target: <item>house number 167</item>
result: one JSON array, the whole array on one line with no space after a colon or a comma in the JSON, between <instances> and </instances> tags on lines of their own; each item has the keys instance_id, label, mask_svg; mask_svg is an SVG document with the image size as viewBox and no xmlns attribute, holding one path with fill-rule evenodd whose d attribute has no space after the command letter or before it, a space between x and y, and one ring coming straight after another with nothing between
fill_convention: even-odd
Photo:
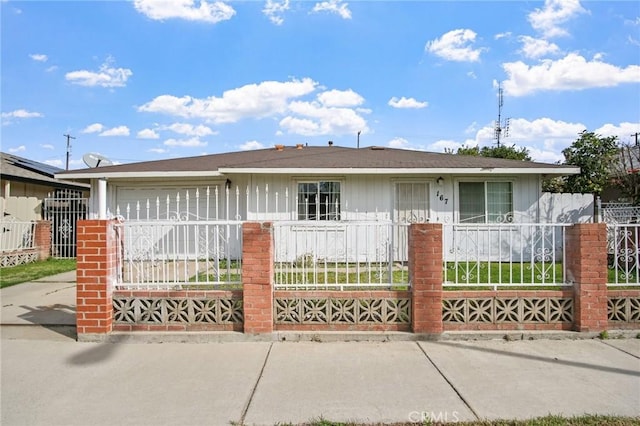
<instances>
[{"instance_id":1,"label":"house number 167","mask_svg":"<svg viewBox=\"0 0 640 426\"><path fill-rule=\"evenodd\" d=\"M436 196L439 201L443 201L445 205L448 204L448 198L445 198L444 194L443 194L438 190L436 194Z\"/></svg>"}]
</instances>

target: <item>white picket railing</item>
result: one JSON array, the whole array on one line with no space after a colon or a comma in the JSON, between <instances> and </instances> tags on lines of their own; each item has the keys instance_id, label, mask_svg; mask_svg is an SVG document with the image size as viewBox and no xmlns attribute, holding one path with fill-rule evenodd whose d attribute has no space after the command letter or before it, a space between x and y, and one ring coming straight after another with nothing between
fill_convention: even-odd
<instances>
[{"instance_id":1,"label":"white picket railing","mask_svg":"<svg viewBox=\"0 0 640 426\"><path fill-rule=\"evenodd\" d=\"M443 224L444 285L454 287L490 287L495 288L513 286L566 286L571 284L567 282L564 263L565 255L565 229L569 224L531 224L502 223L498 224Z\"/></svg>"},{"instance_id":2,"label":"white picket railing","mask_svg":"<svg viewBox=\"0 0 640 426\"><path fill-rule=\"evenodd\" d=\"M640 224L607 224L608 246L608 265L609 269L608 286L640 286Z\"/></svg>"},{"instance_id":3,"label":"white picket railing","mask_svg":"<svg viewBox=\"0 0 640 426\"><path fill-rule=\"evenodd\" d=\"M275 269L275 287L281 289L339 289L408 288L409 282L407 263L407 245L408 224L398 224L380 221L276 221L274 225Z\"/></svg>"},{"instance_id":4,"label":"white picket railing","mask_svg":"<svg viewBox=\"0 0 640 426\"><path fill-rule=\"evenodd\" d=\"M35 240L34 235L36 222L26 221L10 221L2 220L0 223L0 252L8 252L22 250L26 250L35 248Z\"/></svg>"},{"instance_id":5,"label":"white picket railing","mask_svg":"<svg viewBox=\"0 0 640 426\"><path fill-rule=\"evenodd\" d=\"M242 223L237 221L127 221L116 225L118 238L122 241L121 252L121 274L116 287L130 289L186 289L239 288L241 283Z\"/></svg>"}]
</instances>

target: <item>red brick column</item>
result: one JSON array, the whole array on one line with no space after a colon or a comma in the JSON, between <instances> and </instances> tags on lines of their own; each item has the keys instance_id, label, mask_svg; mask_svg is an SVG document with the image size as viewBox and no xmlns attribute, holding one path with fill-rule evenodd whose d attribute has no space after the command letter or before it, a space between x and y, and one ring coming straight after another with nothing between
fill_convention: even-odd
<instances>
[{"instance_id":1,"label":"red brick column","mask_svg":"<svg viewBox=\"0 0 640 426\"><path fill-rule=\"evenodd\" d=\"M273 309L274 250L273 245L273 229L272 223L243 223L243 242L242 265L244 324L244 333L272 333L274 328Z\"/></svg>"},{"instance_id":2,"label":"red brick column","mask_svg":"<svg viewBox=\"0 0 640 426\"><path fill-rule=\"evenodd\" d=\"M606 224L602 223L576 224L568 228L566 232L566 257L567 279L574 284L574 330L582 332L597 332L605 330L608 322L607 305L607 233Z\"/></svg>"},{"instance_id":3,"label":"red brick column","mask_svg":"<svg viewBox=\"0 0 640 426\"><path fill-rule=\"evenodd\" d=\"M412 326L414 333L439 334L443 332L442 311L443 251L442 224L412 224L409 229L408 243L409 247L409 275L412 288Z\"/></svg>"},{"instance_id":4,"label":"red brick column","mask_svg":"<svg viewBox=\"0 0 640 426\"><path fill-rule=\"evenodd\" d=\"M48 259L51 255L52 234L52 225L50 221L46 220L40 220L36 222L35 229L34 242L36 247L38 251L38 260L44 260Z\"/></svg>"},{"instance_id":5,"label":"red brick column","mask_svg":"<svg viewBox=\"0 0 640 426\"><path fill-rule=\"evenodd\" d=\"M115 228L115 221L107 220L79 220L77 226L77 290L76 294L77 312L76 319L78 340L82 341L101 340L104 336L112 331L113 314L112 291L117 279L117 255L120 245L117 239Z\"/></svg>"}]
</instances>

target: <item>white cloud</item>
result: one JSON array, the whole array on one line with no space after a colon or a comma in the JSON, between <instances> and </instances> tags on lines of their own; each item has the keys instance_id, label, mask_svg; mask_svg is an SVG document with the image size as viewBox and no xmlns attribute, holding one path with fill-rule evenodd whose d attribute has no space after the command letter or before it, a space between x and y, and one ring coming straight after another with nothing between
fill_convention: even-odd
<instances>
[{"instance_id":1,"label":"white cloud","mask_svg":"<svg viewBox=\"0 0 640 426\"><path fill-rule=\"evenodd\" d=\"M546 0L543 9L536 9L528 15L528 19L533 28L541 33L547 38L568 35L568 32L560 26L579 14L588 12L580 5L580 0Z\"/></svg>"},{"instance_id":2,"label":"white cloud","mask_svg":"<svg viewBox=\"0 0 640 426\"><path fill-rule=\"evenodd\" d=\"M133 74L130 69L122 68L114 68L112 65L114 61L110 56L100 67L98 72L83 70L74 71L70 72L65 75L66 80L78 85L91 87L95 86L108 87L124 87L127 81Z\"/></svg>"},{"instance_id":3,"label":"white cloud","mask_svg":"<svg viewBox=\"0 0 640 426\"><path fill-rule=\"evenodd\" d=\"M104 126L100 123L94 123L89 125L82 130L81 129L81 133L89 134L90 133L98 133L103 131L104 130Z\"/></svg>"},{"instance_id":4,"label":"white cloud","mask_svg":"<svg viewBox=\"0 0 640 426\"><path fill-rule=\"evenodd\" d=\"M62 160L58 159L52 159L50 160L45 160L44 163L55 167L62 168L64 167L64 164Z\"/></svg>"},{"instance_id":5,"label":"white cloud","mask_svg":"<svg viewBox=\"0 0 640 426\"><path fill-rule=\"evenodd\" d=\"M223 1L216 1L198 0L199 8L194 0L134 0L134 5L137 11L154 20L162 20L175 18L193 21L201 21L211 23L216 23L231 19L236 13L232 7Z\"/></svg>"},{"instance_id":6,"label":"white cloud","mask_svg":"<svg viewBox=\"0 0 640 426\"><path fill-rule=\"evenodd\" d=\"M388 101L388 105L389 105L395 108L408 108L419 109L424 108L428 106L428 102L424 102L418 101L413 98L409 98L401 97L399 100L397 97L393 97Z\"/></svg>"},{"instance_id":7,"label":"white cloud","mask_svg":"<svg viewBox=\"0 0 640 426\"><path fill-rule=\"evenodd\" d=\"M162 113L187 118L202 118L217 123L233 123L245 118L262 118L285 112L290 99L301 97L314 91L317 83L308 78L301 80L293 80L285 82L267 81L256 84L249 84L236 89L225 91L221 97L212 96L207 98L201 99L185 96L180 98L170 95L161 95L138 108L139 111Z\"/></svg>"},{"instance_id":8,"label":"white cloud","mask_svg":"<svg viewBox=\"0 0 640 426\"><path fill-rule=\"evenodd\" d=\"M195 126L187 123L175 123L168 126L161 127L162 130L170 130L176 133L185 135L190 136L196 136L200 137L205 136L217 134L212 129L208 127L203 125L199 125Z\"/></svg>"},{"instance_id":9,"label":"white cloud","mask_svg":"<svg viewBox=\"0 0 640 426\"><path fill-rule=\"evenodd\" d=\"M410 143L409 145L409 141L405 139L400 137L396 137L388 142L387 145L392 148L403 149L409 149Z\"/></svg>"},{"instance_id":10,"label":"white cloud","mask_svg":"<svg viewBox=\"0 0 640 426\"><path fill-rule=\"evenodd\" d=\"M26 146L22 145L20 145L20 146L12 148L10 148L7 150L11 153L23 152L26 151Z\"/></svg>"},{"instance_id":11,"label":"white cloud","mask_svg":"<svg viewBox=\"0 0 640 426\"><path fill-rule=\"evenodd\" d=\"M473 79L477 79L477 78L476 74L472 71L468 71L466 75L471 78Z\"/></svg>"},{"instance_id":12,"label":"white cloud","mask_svg":"<svg viewBox=\"0 0 640 426\"><path fill-rule=\"evenodd\" d=\"M328 12L337 14L344 19L351 19L351 12L348 7L348 3L344 3L340 0L330 0L316 3L312 11L317 13L318 12Z\"/></svg>"},{"instance_id":13,"label":"white cloud","mask_svg":"<svg viewBox=\"0 0 640 426\"><path fill-rule=\"evenodd\" d=\"M195 137L188 139L167 139L164 143L165 146L186 147L202 147L207 146L207 143L199 140L200 139Z\"/></svg>"},{"instance_id":14,"label":"white cloud","mask_svg":"<svg viewBox=\"0 0 640 426\"><path fill-rule=\"evenodd\" d=\"M280 25L284 22L284 18L282 16L289 8L289 0L275 1L277 0L267 0L264 7L262 11L264 15L268 17L271 22L276 25Z\"/></svg>"},{"instance_id":15,"label":"white cloud","mask_svg":"<svg viewBox=\"0 0 640 426\"><path fill-rule=\"evenodd\" d=\"M347 108L327 107L316 102L308 102L294 101L289 106L289 110L299 117L290 116L286 117L280 121L280 126L289 133L297 134L305 136L355 134L359 131L366 134L369 130L365 119L354 110Z\"/></svg>"},{"instance_id":16,"label":"white cloud","mask_svg":"<svg viewBox=\"0 0 640 426\"><path fill-rule=\"evenodd\" d=\"M155 130L151 129L144 129L137 132L137 138L140 139L159 139L160 136Z\"/></svg>"},{"instance_id":17,"label":"white cloud","mask_svg":"<svg viewBox=\"0 0 640 426\"><path fill-rule=\"evenodd\" d=\"M464 146L475 146L475 142L471 143L468 141L464 143L460 143L452 140L439 140L434 143L428 146L428 150L434 152L446 152L451 151L455 153L460 148Z\"/></svg>"},{"instance_id":18,"label":"white cloud","mask_svg":"<svg viewBox=\"0 0 640 426\"><path fill-rule=\"evenodd\" d=\"M635 83L640 82L640 66L632 65L622 68L596 60L589 61L574 52L559 60L544 60L538 65L529 66L521 61L503 64L503 67L509 78L503 85L506 94L514 96L521 96L540 91L553 90L557 91L568 90L578 90L599 87L612 87L625 83Z\"/></svg>"},{"instance_id":19,"label":"white cloud","mask_svg":"<svg viewBox=\"0 0 640 426\"><path fill-rule=\"evenodd\" d=\"M147 152L157 153L158 154L162 154L168 152L168 150L163 148L150 148L152 149L148 149Z\"/></svg>"},{"instance_id":20,"label":"white cloud","mask_svg":"<svg viewBox=\"0 0 640 426\"><path fill-rule=\"evenodd\" d=\"M0 114L3 119L12 119L17 118L21 119L32 118L37 118L44 117L44 115L38 112L31 112L24 109L20 109L5 113Z\"/></svg>"},{"instance_id":21,"label":"white cloud","mask_svg":"<svg viewBox=\"0 0 640 426\"><path fill-rule=\"evenodd\" d=\"M565 160L560 151L570 145L586 127L581 123L572 123L544 117L530 121L526 119L518 118L510 119L509 136L501 141L507 146L514 145L528 149L532 160L553 163ZM493 125L489 124L478 130L473 142L478 145L485 146L490 146L494 144L494 130Z\"/></svg>"},{"instance_id":22,"label":"white cloud","mask_svg":"<svg viewBox=\"0 0 640 426\"><path fill-rule=\"evenodd\" d=\"M110 136L129 136L130 134L130 129L126 126L119 126L106 130L99 134L99 136L105 137Z\"/></svg>"},{"instance_id":23,"label":"white cloud","mask_svg":"<svg viewBox=\"0 0 640 426\"><path fill-rule=\"evenodd\" d=\"M483 48L474 49L472 46L476 39L476 33L469 29L456 29L446 33L439 38L428 42L425 46L425 50L434 54L446 60L464 62L475 62L479 60Z\"/></svg>"},{"instance_id":24,"label":"white cloud","mask_svg":"<svg viewBox=\"0 0 640 426\"><path fill-rule=\"evenodd\" d=\"M48 56L44 54L30 54L29 56L32 60L40 62L45 62L48 60Z\"/></svg>"},{"instance_id":25,"label":"white cloud","mask_svg":"<svg viewBox=\"0 0 640 426\"><path fill-rule=\"evenodd\" d=\"M54 65L52 66L51 66L45 69L46 72L52 72L58 69L58 66Z\"/></svg>"},{"instance_id":26,"label":"white cloud","mask_svg":"<svg viewBox=\"0 0 640 426\"><path fill-rule=\"evenodd\" d=\"M53 150L55 149L54 145L50 144L40 144L40 147L44 149Z\"/></svg>"},{"instance_id":27,"label":"white cloud","mask_svg":"<svg viewBox=\"0 0 640 426\"><path fill-rule=\"evenodd\" d=\"M325 107L351 107L361 105L364 101L364 97L350 89L345 91L335 90L326 91L318 95L318 99Z\"/></svg>"},{"instance_id":28,"label":"white cloud","mask_svg":"<svg viewBox=\"0 0 640 426\"><path fill-rule=\"evenodd\" d=\"M554 43L542 39L538 39L528 36L520 36L518 39L523 45L520 51L525 57L537 59L548 54L557 54L560 50L558 46Z\"/></svg>"},{"instance_id":29,"label":"white cloud","mask_svg":"<svg viewBox=\"0 0 640 426\"><path fill-rule=\"evenodd\" d=\"M466 128L464 132L465 134L469 134L474 133L477 129L477 123L478 122L474 121Z\"/></svg>"},{"instance_id":30,"label":"white cloud","mask_svg":"<svg viewBox=\"0 0 640 426\"><path fill-rule=\"evenodd\" d=\"M598 134L602 136L617 136L619 141L626 143L630 142L632 138L635 144L635 139L631 137L640 131L640 122L636 123L627 122L623 122L617 125L608 123L594 130L594 133Z\"/></svg>"},{"instance_id":31,"label":"white cloud","mask_svg":"<svg viewBox=\"0 0 640 426\"><path fill-rule=\"evenodd\" d=\"M504 38L508 38L511 37L512 33L510 32L502 32L504 33L499 33L494 35L494 39L497 40Z\"/></svg>"},{"instance_id":32,"label":"white cloud","mask_svg":"<svg viewBox=\"0 0 640 426\"><path fill-rule=\"evenodd\" d=\"M241 145L240 144L239 150L243 151L262 149L266 147L261 143L257 141L253 140L254 141L248 141Z\"/></svg>"}]
</instances>

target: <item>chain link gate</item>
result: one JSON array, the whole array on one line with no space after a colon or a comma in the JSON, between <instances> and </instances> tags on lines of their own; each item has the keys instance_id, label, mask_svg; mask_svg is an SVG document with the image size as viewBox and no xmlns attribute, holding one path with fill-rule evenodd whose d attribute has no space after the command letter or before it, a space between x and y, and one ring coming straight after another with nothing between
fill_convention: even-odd
<instances>
[{"instance_id":1,"label":"chain link gate","mask_svg":"<svg viewBox=\"0 0 640 426\"><path fill-rule=\"evenodd\" d=\"M63 189L55 192L53 197L45 198L43 204L43 215L45 220L49 220L52 225L52 256L58 258L75 258L77 251L77 241L76 237L77 221L87 219L88 203L86 198L82 198L82 193L79 191Z\"/></svg>"}]
</instances>

